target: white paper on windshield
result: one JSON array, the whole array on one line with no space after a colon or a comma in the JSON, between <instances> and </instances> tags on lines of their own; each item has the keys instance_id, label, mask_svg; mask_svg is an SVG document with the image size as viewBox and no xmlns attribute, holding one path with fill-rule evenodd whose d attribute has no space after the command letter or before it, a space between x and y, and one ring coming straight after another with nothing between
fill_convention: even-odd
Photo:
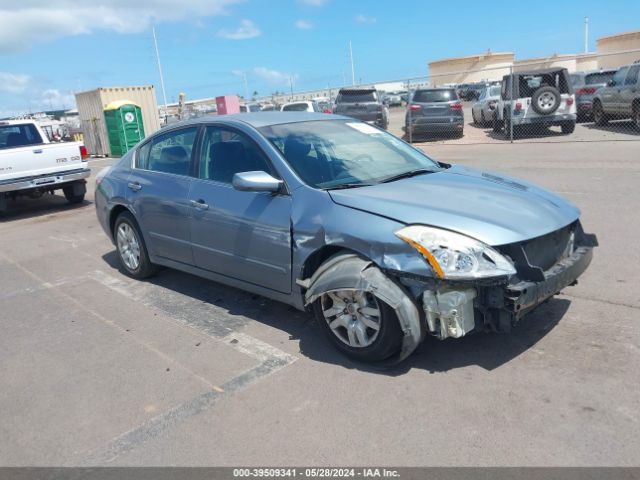
<instances>
[{"instance_id":1,"label":"white paper on windshield","mask_svg":"<svg viewBox=\"0 0 640 480\"><path fill-rule=\"evenodd\" d=\"M379 130L372 126L365 123L353 123L348 122L346 125L363 133L371 135L372 134L378 134L382 133Z\"/></svg>"}]
</instances>

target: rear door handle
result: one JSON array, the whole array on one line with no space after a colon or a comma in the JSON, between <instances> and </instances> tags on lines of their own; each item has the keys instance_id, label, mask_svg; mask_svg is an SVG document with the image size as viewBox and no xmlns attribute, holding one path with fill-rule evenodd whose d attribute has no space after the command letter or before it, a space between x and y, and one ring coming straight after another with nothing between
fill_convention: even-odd
<instances>
[{"instance_id":1,"label":"rear door handle","mask_svg":"<svg viewBox=\"0 0 640 480\"><path fill-rule=\"evenodd\" d=\"M133 183L128 183L128 188L135 192L139 191L142 189L142 185L140 183L136 182L131 182Z\"/></svg>"},{"instance_id":2,"label":"rear door handle","mask_svg":"<svg viewBox=\"0 0 640 480\"><path fill-rule=\"evenodd\" d=\"M190 204L197 209L202 210L207 210L209 207L209 205L205 203L203 199L200 199L196 200L190 200Z\"/></svg>"}]
</instances>

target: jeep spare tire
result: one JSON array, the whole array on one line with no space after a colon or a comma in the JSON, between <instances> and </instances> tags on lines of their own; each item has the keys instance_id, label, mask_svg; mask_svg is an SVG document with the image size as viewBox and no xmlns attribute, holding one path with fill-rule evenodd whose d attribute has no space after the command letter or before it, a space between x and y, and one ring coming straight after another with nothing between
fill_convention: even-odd
<instances>
[{"instance_id":1,"label":"jeep spare tire","mask_svg":"<svg viewBox=\"0 0 640 480\"><path fill-rule=\"evenodd\" d=\"M531 105L535 112L541 115L548 115L554 113L559 108L561 101L561 95L558 89L552 86L544 86L539 88L533 93Z\"/></svg>"}]
</instances>

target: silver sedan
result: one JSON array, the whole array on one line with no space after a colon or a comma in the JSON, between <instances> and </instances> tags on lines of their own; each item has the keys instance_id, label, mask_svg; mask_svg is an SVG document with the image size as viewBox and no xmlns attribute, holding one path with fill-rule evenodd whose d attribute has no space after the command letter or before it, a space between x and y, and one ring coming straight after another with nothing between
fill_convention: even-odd
<instances>
[{"instance_id":1,"label":"silver sedan","mask_svg":"<svg viewBox=\"0 0 640 480\"><path fill-rule=\"evenodd\" d=\"M489 125L493 119L493 113L500 97L501 89L501 85L494 85L484 89L481 93L478 101L473 104L472 109L472 116L474 124L484 126Z\"/></svg>"}]
</instances>

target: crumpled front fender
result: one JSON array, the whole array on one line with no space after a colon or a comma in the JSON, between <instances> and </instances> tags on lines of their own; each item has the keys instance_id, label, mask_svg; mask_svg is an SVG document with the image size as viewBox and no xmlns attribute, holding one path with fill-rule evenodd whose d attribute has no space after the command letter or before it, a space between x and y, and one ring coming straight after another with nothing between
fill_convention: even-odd
<instances>
[{"instance_id":1,"label":"crumpled front fender","mask_svg":"<svg viewBox=\"0 0 640 480\"><path fill-rule=\"evenodd\" d=\"M370 292L394 309L404 335L399 353L384 362L391 364L399 362L409 356L425 337L426 332L422 324L418 308L412 299L397 282L387 276L372 262L354 254L339 254L326 261L310 278L297 282L306 289L305 302L308 306L325 293L337 290L360 290Z\"/></svg>"}]
</instances>

